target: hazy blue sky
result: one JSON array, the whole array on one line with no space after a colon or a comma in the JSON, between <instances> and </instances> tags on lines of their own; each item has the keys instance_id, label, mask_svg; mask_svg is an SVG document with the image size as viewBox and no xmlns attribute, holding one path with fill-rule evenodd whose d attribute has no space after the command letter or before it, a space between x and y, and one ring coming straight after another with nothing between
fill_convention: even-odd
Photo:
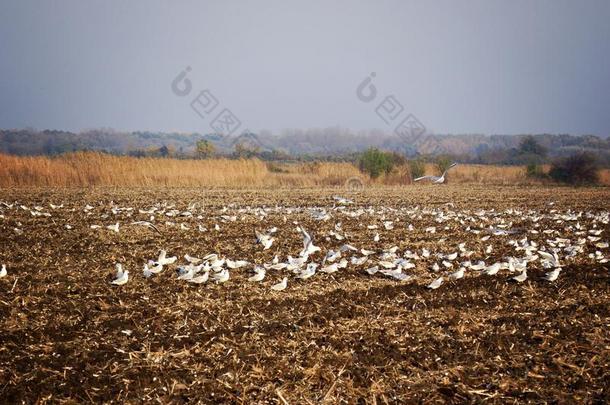
<instances>
[{"instance_id":1,"label":"hazy blue sky","mask_svg":"<svg viewBox=\"0 0 610 405\"><path fill-rule=\"evenodd\" d=\"M201 118L188 106L201 90L210 89L223 107L229 108L251 130L340 126L357 130L373 128L390 129L375 113L375 105L387 95L393 95L433 133L535 133L539 132L610 135L610 1L537 1L533 0L503 1L285 1L37 1L1 0L0 9L0 128L32 127L76 130L103 127L131 130L141 129L210 132L211 117ZM375 102L365 103L356 97L356 88L371 71L377 75L373 82L379 93ZM193 89L189 96L179 97L171 91L171 81L188 65Z\"/></svg>"}]
</instances>

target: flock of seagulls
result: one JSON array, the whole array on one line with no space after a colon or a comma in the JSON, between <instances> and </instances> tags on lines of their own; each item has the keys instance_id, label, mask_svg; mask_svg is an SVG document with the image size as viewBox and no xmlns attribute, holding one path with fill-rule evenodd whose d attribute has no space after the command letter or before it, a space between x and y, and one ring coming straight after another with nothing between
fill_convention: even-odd
<instances>
[{"instance_id":1,"label":"flock of seagulls","mask_svg":"<svg viewBox=\"0 0 610 405\"><path fill-rule=\"evenodd\" d=\"M610 213L606 211L560 211L550 202L547 210L491 209L457 210L452 202L436 208L414 207L355 206L354 201L336 195L331 207L277 207L271 208L226 206L212 216L214 226L204 226L199 220L208 219L193 203L184 210L177 210L173 204L161 203L145 209L120 207L115 204L68 208L50 203L50 210L41 206L29 207L15 203L0 202L0 220L7 220L13 210L21 210L41 220L54 217L53 211L64 210L80 212L98 223L88 225L90 229L111 234L124 232L124 226L143 226L159 233L163 225L187 232L220 232L221 226L254 217L259 223L268 225L273 215L289 226L280 232L277 227L260 226L254 230L251 249L261 251L272 251L273 257L268 263L252 263L248 260L228 258L214 252L198 258L185 253L181 260L162 249L156 258L144 260L141 276L149 280L171 267L177 280L194 285L210 283L220 284L229 281L233 272L240 271L248 283L265 283L271 291L286 291L290 280L301 283L323 274L332 276L349 270L366 277L380 277L402 282L418 279L429 279L422 285L431 290L440 289L471 276L493 277L508 272L510 282L522 283L528 280L528 269L545 269L544 282L558 281L565 265L586 263L608 264L608 242L602 239L610 221ZM283 255L275 243L278 239L283 242L296 236L302 240L302 247ZM117 262L115 277L109 282L115 286L125 286L130 280L130 272ZM309 216L317 231L316 241L302 223L303 216ZM13 231L21 235L26 228L15 219ZM7 265L1 264L0 278L8 276ZM406 242L401 250L395 243L402 238ZM73 230L73 225L64 223L66 231ZM343 224L347 221L351 223L349 231ZM434 241L436 252L429 246ZM107 220L108 225L100 224L101 220Z\"/></svg>"}]
</instances>

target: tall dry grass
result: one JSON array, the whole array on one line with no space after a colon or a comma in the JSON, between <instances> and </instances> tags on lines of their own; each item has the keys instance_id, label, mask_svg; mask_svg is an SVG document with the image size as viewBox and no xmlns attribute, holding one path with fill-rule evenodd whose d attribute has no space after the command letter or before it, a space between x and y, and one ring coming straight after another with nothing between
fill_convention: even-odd
<instances>
[{"instance_id":1,"label":"tall dry grass","mask_svg":"<svg viewBox=\"0 0 610 405\"><path fill-rule=\"evenodd\" d=\"M465 164L460 164L449 171L446 177L448 183L459 184L465 183L488 184L495 184L499 185L508 184L533 184L541 181L539 181L527 178L525 167L517 166L498 166ZM414 184L408 165L396 167L389 173L381 175L377 180L378 183L389 185ZM425 165L425 175L439 175L441 174L433 163L429 163Z\"/></svg>"},{"instance_id":2,"label":"tall dry grass","mask_svg":"<svg viewBox=\"0 0 610 405\"><path fill-rule=\"evenodd\" d=\"M450 170L447 176L448 182L457 183L502 184L500 185L515 184L531 184L538 181L526 177L526 167L518 166L502 166L480 165L458 165Z\"/></svg>"},{"instance_id":3,"label":"tall dry grass","mask_svg":"<svg viewBox=\"0 0 610 405\"><path fill-rule=\"evenodd\" d=\"M81 152L55 157L19 157L0 154L0 187L41 186L70 187L111 186L225 187L230 188L341 186L350 178L358 177L370 185L402 185L411 183L409 169L405 166L401 166L373 181L361 173L353 164L324 162L308 163L266 163L256 159L244 160L215 159L205 160L179 160L175 159L122 157L92 152ZM477 165L460 165L450 170L449 183L510 184L535 184L541 182L526 178L524 167L508 167ZM610 185L610 170L605 169L599 174L603 184ZM426 174L438 174L432 164L426 166Z\"/></svg>"},{"instance_id":4,"label":"tall dry grass","mask_svg":"<svg viewBox=\"0 0 610 405\"><path fill-rule=\"evenodd\" d=\"M257 159L240 160L220 159L198 160L181 160L175 159L122 157L92 152L80 152L56 157L20 157L0 154L0 187L29 186L51 186L68 187L113 186L236 187L285 187L336 186L344 184L349 177L360 176L358 169L349 163L325 163L281 164L275 171L269 170L269 165Z\"/></svg>"},{"instance_id":5,"label":"tall dry grass","mask_svg":"<svg viewBox=\"0 0 610 405\"><path fill-rule=\"evenodd\" d=\"M265 164L258 160L227 160L223 159L207 160L185 160L154 158L119 157L105 154L89 152L82 152L56 157L20 157L0 155L0 185L5 186L95 186L100 185L123 186L225 186L248 185L256 187L265 185L265 180L269 173Z\"/></svg>"}]
</instances>

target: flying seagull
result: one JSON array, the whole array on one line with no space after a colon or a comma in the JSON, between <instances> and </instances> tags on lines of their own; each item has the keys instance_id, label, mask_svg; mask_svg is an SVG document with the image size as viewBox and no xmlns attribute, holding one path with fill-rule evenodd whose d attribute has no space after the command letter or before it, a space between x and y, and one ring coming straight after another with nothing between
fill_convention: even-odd
<instances>
[{"instance_id":1,"label":"flying seagull","mask_svg":"<svg viewBox=\"0 0 610 405\"><path fill-rule=\"evenodd\" d=\"M269 249L272 245L275 239L273 238L271 233L265 234L259 232L255 230L256 237L257 239L257 243L259 243L263 245L263 250L265 250Z\"/></svg>"},{"instance_id":2,"label":"flying seagull","mask_svg":"<svg viewBox=\"0 0 610 405\"><path fill-rule=\"evenodd\" d=\"M542 261L544 266L548 268L553 267L551 268L556 268L561 267L560 260L556 252L552 254L541 250L539 250L538 253L543 259Z\"/></svg>"},{"instance_id":3,"label":"flying seagull","mask_svg":"<svg viewBox=\"0 0 610 405\"><path fill-rule=\"evenodd\" d=\"M300 256L307 256L321 250L321 249L313 244L313 240L309 234L304 228L299 226L298 229L301 233L303 237L303 241L304 249L301 251Z\"/></svg>"},{"instance_id":4,"label":"flying seagull","mask_svg":"<svg viewBox=\"0 0 610 405\"><path fill-rule=\"evenodd\" d=\"M423 180L430 180L434 184L441 184L445 182L445 178L447 171L457 165L457 163L453 163L446 169L440 177L436 176L430 176L432 175L426 176L424 176L414 179L415 183L416 182Z\"/></svg>"}]
</instances>

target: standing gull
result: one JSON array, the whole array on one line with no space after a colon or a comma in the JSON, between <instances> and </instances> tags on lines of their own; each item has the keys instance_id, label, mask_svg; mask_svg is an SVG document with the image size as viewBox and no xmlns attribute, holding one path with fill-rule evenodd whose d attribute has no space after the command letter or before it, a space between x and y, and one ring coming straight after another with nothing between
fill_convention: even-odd
<instances>
[{"instance_id":1,"label":"standing gull","mask_svg":"<svg viewBox=\"0 0 610 405\"><path fill-rule=\"evenodd\" d=\"M272 286L271 289L275 291L282 291L286 289L287 287L287 277L284 277L281 282Z\"/></svg>"},{"instance_id":2,"label":"standing gull","mask_svg":"<svg viewBox=\"0 0 610 405\"><path fill-rule=\"evenodd\" d=\"M443 283L444 279L442 276L431 282L428 286L427 284L427 288L432 289L438 289Z\"/></svg>"},{"instance_id":3,"label":"standing gull","mask_svg":"<svg viewBox=\"0 0 610 405\"><path fill-rule=\"evenodd\" d=\"M123 271L121 263L117 263L116 266L116 270L117 270L116 274L116 278L111 282L114 285L123 285L127 283L128 279L128 272L127 270Z\"/></svg>"}]
</instances>

